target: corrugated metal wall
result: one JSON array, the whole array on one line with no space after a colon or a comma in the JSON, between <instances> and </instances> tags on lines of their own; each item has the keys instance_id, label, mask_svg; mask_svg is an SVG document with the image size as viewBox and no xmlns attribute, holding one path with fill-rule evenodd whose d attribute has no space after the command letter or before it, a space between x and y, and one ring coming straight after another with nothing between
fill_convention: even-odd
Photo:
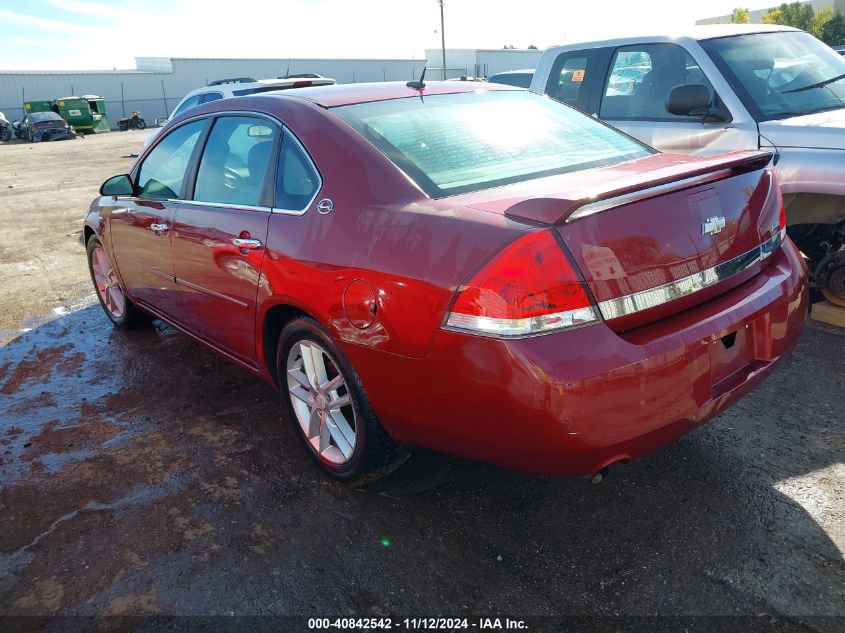
<instances>
[{"instance_id":1,"label":"corrugated metal wall","mask_svg":"<svg viewBox=\"0 0 845 633\"><path fill-rule=\"evenodd\" d=\"M104 97L110 123L114 128L119 118L138 109L151 124L158 116L167 116L186 93L217 79L247 76L258 78L270 78L293 73L311 72L334 78L340 83L406 80L416 79L426 64L425 60L401 59L214 59L139 59L139 67L172 68L169 72L124 71L80 72L0 72L0 109L10 121L23 116L23 101L52 99L75 95L95 94ZM465 74L483 76L506 70L534 68L541 51L447 49L448 77L455 77ZM441 50L433 49L427 52L430 61L428 79L440 79Z\"/></svg>"},{"instance_id":2,"label":"corrugated metal wall","mask_svg":"<svg viewBox=\"0 0 845 633\"><path fill-rule=\"evenodd\" d=\"M72 95L95 94L104 97L110 123L115 127L117 119L138 109L150 123L159 116L166 116L187 93L216 79L247 76L258 78L270 78L290 73L311 72L334 78L340 83L401 80L405 81L418 77L425 65L425 60L275 59L177 59L172 59L172 72L110 71L83 73L77 72L57 73L37 72L0 72L0 109L10 121L20 118L23 112L22 102L39 99L53 99Z\"/></svg>"}]
</instances>

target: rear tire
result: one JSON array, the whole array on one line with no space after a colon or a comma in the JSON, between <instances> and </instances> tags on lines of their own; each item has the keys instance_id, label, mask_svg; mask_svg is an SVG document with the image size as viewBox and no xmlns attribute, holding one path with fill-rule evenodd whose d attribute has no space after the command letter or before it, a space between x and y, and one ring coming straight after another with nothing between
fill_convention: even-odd
<instances>
[{"instance_id":1,"label":"rear tire","mask_svg":"<svg viewBox=\"0 0 845 633\"><path fill-rule=\"evenodd\" d=\"M111 320L115 327L122 329L130 329L147 324L152 320L151 316L136 306L120 287L103 246L98 238L92 236L88 241L86 247L89 271L100 304L107 317Z\"/></svg>"},{"instance_id":2,"label":"rear tire","mask_svg":"<svg viewBox=\"0 0 845 633\"><path fill-rule=\"evenodd\" d=\"M352 486L365 486L393 472L410 456L410 448L394 441L378 420L357 374L348 359L326 330L312 318L303 316L289 321L282 330L277 350L276 364L278 386L297 434L301 438L309 453L329 476Z\"/></svg>"}]
</instances>

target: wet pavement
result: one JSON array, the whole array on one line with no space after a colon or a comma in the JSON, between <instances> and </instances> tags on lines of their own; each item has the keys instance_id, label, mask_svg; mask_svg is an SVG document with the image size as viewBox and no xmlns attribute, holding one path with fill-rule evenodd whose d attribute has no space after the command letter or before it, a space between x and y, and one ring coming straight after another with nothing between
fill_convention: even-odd
<instances>
[{"instance_id":1,"label":"wet pavement","mask_svg":"<svg viewBox=\"0 0 845 633\"><path fill-rule=\"evenodd\" d=\"M310 462L271 388L164 325L126 333L113 330L97 305L88 305L34 326L0 348L0 614L193 614L424 615L447 614L778 614L796 617L807 630L841 630L842 620L813 620L812 615L845 616L845 427L845 332L809 325L796 352L762 386L716 420L653 456L615 469L597 486L584 479L542 479L421 451L395 476L370 491L355 491L325 479Z\"/></svg>"}]
</instances>

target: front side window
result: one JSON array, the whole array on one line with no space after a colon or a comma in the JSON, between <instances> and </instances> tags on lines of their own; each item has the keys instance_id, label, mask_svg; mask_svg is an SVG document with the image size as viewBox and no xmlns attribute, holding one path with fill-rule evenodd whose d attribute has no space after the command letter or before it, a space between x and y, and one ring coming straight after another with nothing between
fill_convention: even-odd
<instances>
[{"instance_id":1,"label":"front side window","mask_svg":"<svg viewBox=\"0 0 845 633\"><path fill-rule=\"evenodd\" d=\"M712 100L714 96L713 87L691 55L681 46L669 43L658 43L622 47L616 50L606 84L600 109L600 116L606 119L691 120L688 116L675 115L667 111L666 102L673 87L689 84L702 84L708 87Z\"/></svg>"},{"instance_id":2,"label":"front side window","mask_svg":"<svg viewBox=\"0 0 845 633\"><path fill-rule=\"evenodd\" d=\"M747 108L757 120L770 120L845 107L845 58L809 34L798 31L789 31L735 36L702 41L701 45L725 76Z\"/></svg>"},{"instance_id":3,"label":"front side window","mask_svg":"<svg viewBox=\"0 0 845 633\"><path fill-rule=\"evenodd\" d=\"M286 133L282 143L277 173L275 201L275 208L293 211L301 211L306 209L316 194L320 186L319 176L308 158L290 133Z\"/></svg>"},{"instance_id":4,"label":"front side window","mask_svg":"<svg viewBox=\"0 0 845 633\"><path fill-rule=\"evenodd\" d=\"M236 205L259 206L264 198L264 185L269 167L276 131L275 126L265 120L252 117L226 117L217 118L206 143L198 169L193 199L199 201Z\"/></svg>"},{"instance_id":5,"label":"front side window","mask_svg":"<svg viewBox=\"0 0 845 633\"><path fill-rule=\"evenodd\" d=\"M206 124L206 120L199 120L178 127L157 143L145 159L139 172L137 187L140 197L155 199L177 199L181 196L182 186L193 150Z\"/></svg>"},{"instance_id":6,"label":"front side window","mask_svg":"<svg viewBox=\"0 0 845 633\"><path fill-rule=\"evenodd\" d=\"M441 197L551 175L613 164L649 155L654 151L629 137L580 112L546 97L523 91L478 92L407 98L337 107L332 110L375 146L410 177L431 197Z\"/></svg>"}]
</instances>

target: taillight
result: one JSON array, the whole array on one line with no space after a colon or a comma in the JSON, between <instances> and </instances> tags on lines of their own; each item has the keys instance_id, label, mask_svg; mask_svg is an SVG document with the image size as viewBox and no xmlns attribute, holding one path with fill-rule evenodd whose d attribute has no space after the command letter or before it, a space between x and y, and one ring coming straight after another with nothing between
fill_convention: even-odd
<instances>
[{"instance_id":1,"label":"taillight","mask_svg":"<svg viewBox=\"0 0 845 633\"><path fill-rule=\"evenodd\" d=\"M300 87L308 87L313 85L313 82L308 80L303 80L299 81L295 81L293 84L294 89L295 88Z\"/></svg>"},{"instance_id":2,"label":"taillight","mask_svg":"<svg viewBox=\"0 0 845 633\"><path fill-rule=\"evenodd\" d=\"M770 170L771 186L771 192L774 193L775 202L779 207L779 226L780 241L783 242L786 237L786 228L787 222L785 206L777 178L773 170Z\"/></svg>"},{"instance_id":3,"label":"taillight","mask_svg":"<svg viewBox=\"0 0 845 633\"><path fill-rule=\"evenodd\" d=\"M481 334L503 337L525 336L584 325L598 320L597 314L580 280L551 232L544 230L529 234L515 241L491 259L461 287L445 323L448 328Z\"/></svg>"}]
</instances>

